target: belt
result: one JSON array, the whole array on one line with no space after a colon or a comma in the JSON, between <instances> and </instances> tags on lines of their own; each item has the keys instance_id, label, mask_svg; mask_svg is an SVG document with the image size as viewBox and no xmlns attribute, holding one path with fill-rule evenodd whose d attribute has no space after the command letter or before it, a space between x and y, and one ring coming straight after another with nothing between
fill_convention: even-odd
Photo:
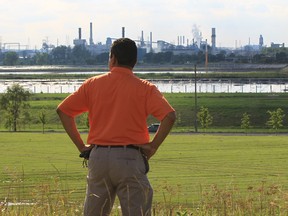
<instances>
[{"instance_id":1,"label":"belt","mask_svg":"<svg viewBox=\"0 0 288 216\"><path fill-rule=\"evenodd\" d=\"M97 145L96 148L122 148L126 149L124 148L129 148L133 149L140 150L140 147L139 147L132 145Z\"/></svg>"}]
</instances>

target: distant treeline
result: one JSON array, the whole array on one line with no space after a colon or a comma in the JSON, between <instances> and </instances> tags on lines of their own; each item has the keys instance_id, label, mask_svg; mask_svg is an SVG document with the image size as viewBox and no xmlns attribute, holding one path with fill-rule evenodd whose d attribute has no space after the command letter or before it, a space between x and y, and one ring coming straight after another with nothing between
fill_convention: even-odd
<instances>
[{"instance_id":1,"label":"distant treeline","mask_svg":"<svg viewBox=\"0 0 288 216\"><path fill-rule=\"evenodd\" d=\"M14 51L4 52L0 52L0 65L10 65L8 66L17 65L99 65L108 64L109 53L102 53L97 55L93 54L84 46L75 46L72 48L69 46L57 46L49 52L36 52L36 54L31 56L23 50L21 57ZM247 63L259 63L263 64L280 63L288 63L288 48L281 47L279 48L263 48L260 53L255 53L251 51L235 52L227 51L223 50L213 56L210 52L208 55L208 62L224 62ZM200 51L196 54L173 54L173 52L148 53L139 55L138 63L147 64L187 64L196 62L199 63L205 63L206 59L206 55L204 51Z\"/></svg>"}]
</instances>

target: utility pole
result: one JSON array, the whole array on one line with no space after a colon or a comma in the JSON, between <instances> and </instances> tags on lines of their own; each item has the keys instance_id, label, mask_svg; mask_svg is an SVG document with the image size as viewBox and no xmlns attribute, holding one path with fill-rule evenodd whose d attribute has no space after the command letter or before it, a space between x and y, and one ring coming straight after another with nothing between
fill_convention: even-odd
<instances>
[{"instance_id":1,"label":"utility pole","mask_svg":"<svg viewBox=\"0 0 288 216\"><path fill-rule=\"evenodd\" d=\"M196 63L194 66L194 83L195 87L194 96L194 120L195 118L194 123L195 130L196 134L198 132L197 119L197 76Z\"/></svg>"}]
</instances>

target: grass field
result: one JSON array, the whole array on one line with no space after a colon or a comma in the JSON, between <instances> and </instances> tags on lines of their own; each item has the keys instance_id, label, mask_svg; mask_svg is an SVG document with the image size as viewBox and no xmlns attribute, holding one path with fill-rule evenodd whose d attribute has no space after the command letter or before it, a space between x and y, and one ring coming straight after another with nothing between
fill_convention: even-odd
<instances>
[{"instance_id":1,"label":"grass field","mask_svg":"<svg viewBox=\"0 0 288 216\"><path fill-rule=\"evenodd\" d=\"M288 140L286 135L260 135L256 136L192 134L171 134L156 154L150 161L151 170L148 175L154 190L154 215L180 215L190 212L196 215L234 215L287 215L288 209L288 174L287 170L288 162ZM81 215L82 209L82 203L84 199L86 175L87 169L82 167L82 161L79 157L76 149L64 133L0 133L1 160L0 183L0 210L8 215ZM17 203L35 203L39 206L11 206L7 208L8 202ZM85 140L87 134L82 134ZM48 210L43 208L49 206ZM67 212L59 214L60 211Z\"/></svg>"}]
</instances>

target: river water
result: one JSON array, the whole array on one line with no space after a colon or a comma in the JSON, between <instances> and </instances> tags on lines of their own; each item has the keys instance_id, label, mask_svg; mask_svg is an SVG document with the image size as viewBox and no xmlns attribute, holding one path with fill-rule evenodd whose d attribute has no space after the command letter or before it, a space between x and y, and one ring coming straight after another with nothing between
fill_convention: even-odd
<instances>
[{"instance_id":1,"label":"river water","mask_svg":"<svg viewBox=\"0 0 288 216\"><path fill-rule=\"evenodd\" d=\"M288 80L284 81L276 80L267 80L263 81L251 80L242 81L222 80L221 79L217 80L197 79L196 90L199 93L280 93L288 91ZM0 93L4 93L7 89L7 88L15 83L18 83L26 89L33 93L71 93L78 89L84 80L79 79L57 80L54 79L48 80L41 79L37 80L22 80L8 79L6 80L0 79ZM151 80L151 82L155 84L162 93L195 93L195 83L193 79L187 80ZM45 74L51 74L51 72L46 72L24 71L18 72L16 70L13 72L1 72L1 74ZM90 72L57 72L57 74L75 74L79 73L86 74L96 74L95 70ZM142 71L138 73L171 73L170 71L155 72L151 71ZM173 73L195 73L192 71L174 71ZM200 75L204 71L198 71Z\"/></svg>"},{"instance_id":2,"label":"river water","mask_svg":"<svg viewBox=\"0 0 288 216\"><path fill-rule=\"evenodd\" d=\"M288 91L288 83L278 83L272 82L258 83L254 82L248 83L226 81L222 81L198 80L196 86L196 91L199 93L280 93ZM22 80L0 80L0 93L4 93L8 87L15 83L17 83L27 90L33 93L71 93L78 89L84 80L75 79L63 80ZM166 93L191 93L195 92L195 84L194 80L152 80L151 82L155 84L161 92Z\"/></svg>"}]
</instances>

